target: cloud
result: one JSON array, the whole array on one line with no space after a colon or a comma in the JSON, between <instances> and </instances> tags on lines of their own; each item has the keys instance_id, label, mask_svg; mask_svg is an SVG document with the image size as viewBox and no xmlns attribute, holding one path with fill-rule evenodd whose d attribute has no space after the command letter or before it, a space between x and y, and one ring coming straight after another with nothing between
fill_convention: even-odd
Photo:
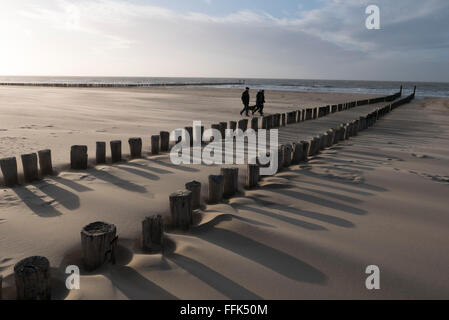
<instances>
[{"instance_id":1,"label":"cloud","mask_svg":"<svg viewBox=\"0 0 449 320\"><path fill-rule=\"evenodd\" d=\"M19 13L16 23L24 29L33 30L33 42L20 44L22 52L34 52L34 56L23 56L21 68L29 68L40 74L45 66L49 73L102 75L195 76L274 77L305 78L365 79L395 79L448 80L448 65L444 56L449 46L447 30L448 3L444 0L431 0L424 2L415 0L377 1L381 11L381 30L366 30L365 25L365 8L372 1L340 0L321 0L322 6L318 9L298 11L296 15L276 17L267 12L243 10L221 15L213 15L202 12L178 12L165 8L144 3L120 0L55 0L37 3L29 0L17 0L21 3L13 9ZM0 54L0 68L3 54L14 58L14 45ZM3 67L13 70L14 63L10 62ZM20 31L14 29L20 39Z\"/></svg>"}]
</instances>

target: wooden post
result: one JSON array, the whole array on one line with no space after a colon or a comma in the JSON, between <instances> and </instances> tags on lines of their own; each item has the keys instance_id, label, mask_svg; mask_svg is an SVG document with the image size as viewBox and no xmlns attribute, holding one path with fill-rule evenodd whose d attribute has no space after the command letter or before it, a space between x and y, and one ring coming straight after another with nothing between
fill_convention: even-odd
<instances>
[{"instance_id":1,"label":"wooden post","mask_svg":"<svg viewBox=\"0 0 449 320\"><path fill-rule=\"evenodd\" d=\"M179 228L183 230L189 229L193 222L192 207L192 192L188 190L180 190L169 195L171 216L172 218L172 223L175 228Z\"/></svg>"},{"instance_id":2,"label":"wooden post","mask_svg":"<svg viewBox=\"0 0 449 320\"><path fill-rule=\"evenodd\" d=\"M15 264L14 269L15 280L17 296L18 300L51 300L51 285L50 264L47 258L39 256L33 256L24 259Z\"/></svg>"},{"instance_id":3,"label":"wooden post","mask_svg":"<svg viewBox=\"0 0 449 320\"><path fill-rule=\"evenodd\" d=\"M284 146L283 164L283 167L288 167L291 165L292 161L292 146L291 144L287 144L285 145Z\"/></svg>"},{"instance_id":4,"label":"wooden post","mask_svg":"<svg viewBox=\"0 0 449 320\"><path fill-rule=\"evenodd\" d=\"M185 184L185 188L190 191L191 191L192 195L192 209L196 209L200 208L201 200L201 183L197 181L194 180Z\"/></svg>"},{"instance_id":5,"label":"wooden post","mask_svg":"<svg viewBox=\"0 0 449 320\"><path fill-rule=\"evenodd\" d=\"M42 150L38 151L38 153L39 163L41 176L51 175L53 174L53 170L51 156L51 150L47 149L46 150Z\"/></svg>"},{"instance_id":6,"label":"wooden post","mask_svg":"<svg viewBox=\"0 0 449 320\"><path fill-rule=\"evenodd\" d=\"M235 131L237 126L237 122L235 121L229 121L229 129L233 130L234 131Z\"/></svg>"},{"instance_id":7,"label":"wooden post","mask_svg":"<svg viewBox=\"0 0 449 320\"><path fill-rule=\"evenodd\" d=\"M24 178L26 182L32 182L39 179L38 162L36 153L30 153L32 154L27 154L21 155L22 162L24 175Z\"/></svg>"},{"instance_id":8,"label":"wooden post","mask_svg":"<svg viewBox=\"0 0 449 320\"><path fill-rule=\"evenodd\" d=\"M158 135L152 135L151 138L151 151L152 155L155 155L159 154L159 150L160 136Z\"/></svg>"},{"instance_id":9,"label":"wooden post","mask_svg":"<svg viewBox=\"0 0 449 320\"><path fill-rule=\"evenodd\" d=\"M278 148L278 165L277 172L278 172L283 168L284 164L284 145L280 145Z\"/></svg>"},{"instance_id":10,"label":"wooden post","mask_svg":"<svg viewBox=\"0 0 449 320\"><path fill-rule=\"evenodd\" d=\"M193 146L193 127L189 126L184 128L185 130L189 135L190 140L189 143L190 141L190 146Z\"/></svg>"},{"instance_id":11,"label":"wooden post","mask_svg":"<svg viewBox=\"0 0 449 320\"><path fill-rule=\"evenodd\" d=\"M163 236L164 236L162 215L152 215L154 216L144 218L146 219L142 221L142 245L143 249L152 252L157 252L163 250Z\"/></svg>"},{"instance_id":12,"label":"wooden post","mask_svg":"<svg viewBox=\"0 0 449 320\"><path fill-rule=\"evenodd\" d=\"M18 184L18 179L17 164L16 159L15 157L12 157L8 158L4 158L0 160L0 165L2 173L4 178L4 182L7 187L12 187Z\"/></svg>"},{"instance_id":13,"label":"wooden post","mask_svg":"<svg viewBox=\"0 0 449 320\"><path fill-rule=\"evenodd\" d=\"M114 262L115 256L115 248L117 240L116 231L116 225L98 221L89 224L84 227L81 232L81 241L83 256L84 266L86 270L90 271L94 270L103 265L109 259Z\"/></svg>"},{"instance_id":14,"label":"wooden post","mask_svg":"<svg viewBox=\"0 0 449 320\"><path fill-rule=\"evenodd\" d=\"M281 118L281 122L282 126L285 126L286 124L286 114L284 113L282 113Z\"/></svg>"},{"instance_id":15,"label":"wooden post","mask_svg":"<svg viewBox=\"0 0 449 320\"><path fill-rule=\"evenodd\" d=\"M257 186L260 176L260 169L258 164L248 164L247 167L247 173L246 178L245 187L249 189Z\"/></svg>"},{"instance_id":16,"label":"wooden post","mask_svg":"<svg viewBox=\"0 0 449 320\"><path fill-rule=\"evenodd\" d=\"M238 121L238 128L242 130L244 133L247 129L248 123L248 119L242 119Z\"/></svg>"},{"instance_id":17,"label":"wooden post","mask_svg":"<svg viewBox=\"0 0 449 320\"><path fill-rule=\"evenodd\" d=\"M170 133L166 131L160 131L160 149L162 152L166 152L169 151L169 139Z\"/></svg>"},{"instance_id":18,"label":"wooden post","mask_svg":"<svg viewBox=\"0 0 449 320\"><path fill-rule=\"evenodd\" d=\"M225 168L221 168L221 172L220 172L223 177L223 197L228 198L229 198L236 194L238 190L238 168L231 167L227 167Z\"/></svg>"},{"instance_id":19,"label":"wooden post","mask_svg":"<svg viewBox=\"0 0 449 320\"><path fill-rule=\"evenodd\" d=\"M258 122L259 118L257 117L253 117L251 120L251 127L254 131L258 131Z\"/></svg>"},{"instance_id":20,"label":"wooden post","mask_svg":"<svg viewBox=\"0 0 449 320\"><path fill-rule=\"evenodd\" d=\"M88 157L87 150L87 146L83 145L75 145L71 147L71 168L77 170L82 170L87 169Z\"/></svg>"},{"instance_id":21,"label":"wooden post","mask_svg":"<svg viewBox=\"0 0 449 320\"><path fill-rule=\"evenodd\" d=\"M106 142L96 142L96 163L98 164L102 164L106 163Z\"/></svg>"},{"instance_id":22,"label":"wooden post","mask_svg":"<svg viewBox=\"0 0 449 320\"><path fill-rule=\"evenodd\" d=\"M131 158L141 158L142 154L142 139L140 138L129 138L128 143L129 141L130 150L130 154Z\"/></svg>"},{"instance_id":23,"label":"wooden post","mask_svg":"<svg viewBox=\"0 0 449 320\"><path fill-rule=\"evenodd\" d=\"M110 141L111 155L112 164L113 163L120 162L122 159L121 146L121 142L120 140Z\"/></svg>"},{"instance_id":24,"label":"wooden post","mask_svg":"<svg viewBox=\"0 0 449 320\"><path fill-rule=\"evenodd\" d=\"M292 157L291 164L298 164L302 161L303 155L303 147L302 143L294 143L296 142L292 143L293 153Z\"/></svg>"},{"instance_id":25,"label":"wooden post","mask_svg":"<svg viewBox=\"0 0 449 320\"><path fill-rule=\"evenodd\" d=\"M209 204L216 204L222 201L223 197L224 187L224 177L221 175L209 175Z\"/></svg>"},{"instance_id":26,"label":"wooden post","mask_svg":"<svg viewBox=\"0 0 449 320\"><path fill-rule=\"evenodd\" d=\"M335 133L336 132L332 129L329 129L327 132L327 136L326 147L331 147L333 144Z\"/></svg>"},{"instance_id":27,"label":"wooden post","mask_svg":"<svg viewBox=\"0 0 449 320\"><path fill-rule=\"evenodd\" d=\"M226 136L227 122L220 122L219 125L219 129L223 140L224 139L226 138Z\"/></svg>"},{"instance_id":28,"label":"wooden post","mask_svg":"<svg viewBox=\"0 0 449 320\"><path fill-rule=\"evenodd\" d=\"M310 142L308 141L301 141L302 146L303 148L303 152L302 156L301 161L307 161L308 159L309 150L310 146Z\"/></svg>"}]
</instances>

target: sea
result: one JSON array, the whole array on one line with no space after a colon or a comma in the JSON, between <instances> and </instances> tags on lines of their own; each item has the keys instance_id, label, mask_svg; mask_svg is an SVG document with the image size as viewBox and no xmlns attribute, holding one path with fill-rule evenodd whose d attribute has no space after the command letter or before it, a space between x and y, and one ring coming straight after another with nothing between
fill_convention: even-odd
<instances>
[{"instance_id":1,"label":"sea","mask_svg":"<svg viewBox=\"0 0 449 320\"><path fill-rule=\"evenodd\" d=\"M0 83L42 83L51 84L55 83L80 84L101 84L130 85L203 85L207 87L222 88L243 88L247 86L253 89L296 91L323 92L357 93L387 95L398 91L402 84L404 95L413 91L414 86L417 86L416 97L449 97L449 83L439 82L419 82L397 81L371 81L349 80L324 80L302 79L268 79L246 78L210 78L166 77L60 77L48 76L44 77L28 76L0 76Z\"/></svg>"}]
</instances>

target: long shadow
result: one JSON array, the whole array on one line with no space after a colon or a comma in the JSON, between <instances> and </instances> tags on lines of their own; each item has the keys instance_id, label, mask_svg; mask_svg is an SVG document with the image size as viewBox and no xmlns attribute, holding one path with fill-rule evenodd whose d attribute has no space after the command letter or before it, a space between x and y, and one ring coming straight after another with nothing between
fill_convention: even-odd
<instances>
[{"instance_id":1,"label":"long shadow","mask_svg":"<svg viewBox=\"0 0 449 320\"><path fill-rule=\"evenodd\" d=\"M249 259L266 267L284 276L296 281L311 283L322 284L327 281L327 276L317 269L310 265L288 254L282 252L229 230L215 228L209 232L199 233L195 234L200 238Z\"/></svg>"},{"instance_id":2,"label":"long shadow","mask_svg":"<svg viewBox=\"0 0 449 320\"><path fill-rule=\"evenodd\" d=\"M330 197L343 201L351 203L359 203L364 202L359 199L343 195L327 191L322 190L318 190L304 187L301 187L301 190L304 190L318 194L326 195L326 196Z\"/></svg>"},{"instance_id":3,"label":"long shadow","mask_svg":"<svg viewBox=\"0 0 449 320\"><path fill-rule=\"evenodd\" d=\"M185 166L186 165L176 165L169 162L164 161L160 160L147 160L147 161L156 163L156 164L174 169L183 171L192 172L199 172L199 169L194 168Z\"/></svg>"},{"instance_id":4,"label":"long shadow","mask_svg":"<svg viewBox=\"0 0 449 320\"><path fill-rule=\"evenodd\" d=\"M327 175L323 174L319 174L310 170L302 170L298 173L305 175L316 178L321 179L328 181L329 179L333 182L346 185L364 189L372 191L383 192L388 190L382 187L380 187L364 183L355 183L336 178L330 179Z\"/></svg>"},{"instance_id":5,"label":"long shadow","mask_svg":"<svg viewBox=\"0 0 449 320\"><path fill-rule=\"evenodd\" d=\"M234 209L241 209L260 214L276 219L280 220L284 222L310 230L321 231L327 230L326 228L319 225L300 220L294 218L288 217L265 210L245 205L235 205Z\"/></svg>"},{"instance_id":6,"label":"long shadow","mask_svg":"<svg viewBox=\"0 0 449 320\"><path fill-rule=\"evenodd\" d=\"M89 175L90 174L96 178L102 180L106 182L114 185L118 187L129 191L143 193L147 192L147 190L142 186L133 183L122 179L109 173L105 171L101 171L93 169L89 171Z\"/></svg>"},{"instance_id":7,"label":"long shadow","mask_svg":"<svg viewBox=\"0 0 449 320\"><path fill-rule=\"evenodd\" d=\"M125 167L125 165L122 165L115 167L121 170L126 171L135 175L140 176L147 179L152 180L160 180L159 176L157 176L148 172L141 170L132 168L128 166L128 163Z\"/></svg>"},{"instance_id":8,"label":"long shadow","mask_svg":"<svg viewBox=\"0 0 449 320\"><path fill-rule=\"evenodd\" d=\"M286 206L281 204L277 206L281 209L280 210L294 214L300 215L309 218L314 219L319 221L324 222L338 226L348 228L352 228L356 226L351 222L345 219L329 215L311 211L303 210L292 207Z\"/></svg>"},{"instance_id":9,"label":"long shadow","mask_svg":"<svg viewBox=\"0 0 449 320\"><path fill-rule=\"evenodd\" d=\"M176 253L167 257L179 266L220 292L227 297L233 300L260 300L262 298L237 283L199 262L185 256Z\"/></svg>"},{"instance_id":10,"label":"long shadow","mask_svg":"<svg viewBox=\"0 0 449 320\"><path fill-rule=\"evenodd\" d=\"M64 185L78 192L83 192L92 191L94 190L90 188L76 182L59 176L54 176L56 177L50 177L51 180L55 180L54 181Z\"/></svg>"},{"instance_id":11,"label":"long shadow","mask_svg":"<svg viewBox=\"0 0 449 320\"><path fill-rule=\"evenodd\" d=\"M347 188L339 186L340 187L336 187L332 185L316 182L302 180L301 183L309 184L312 185L320 187L330 188L332 189L336 189L350 193L352 193L365 196L371 196L374 194L367 192L361 191Z\"/></svg>"},{"instance_id":12,"label":"long shadow","mask_svg":"<svg viewBox=\"0 0 449 320\"><path fill-rule=\"evenodd\" d=\"M54 217L62 215L62 213L53 207L52 207L51 203L44 201L39 197L25 187L16 187L12 189L23 202L26 205L37 215L41 217Z\"/></svg>"},{"instance_id":13,"label":"long shadow","mask_svg":"<svg viewBox=\"0 0 449 320\"><path fill-rule=\"evenodd\" d=\"M314 196L309 194L302 194L302 193L290 190L285 190L279 191L275 189L270 190L271 192L280 193L287 196L309 202L319 205L349 213L353 214L362 215L367 213L367 211L363 209L358 208L344 204Z\"/></svg>"},{"instance_id":14,"label":"long shadow","mask_svg":"<svg viewBox=\"0 0 449 320\"><path fill-rule=\"evenodd\" d=\"M178 298L156 284L149 280L133 269L127 266L119 266L121 267L111 268L110 275L110 279L113 284L131 300L177 300Z\"/></svg>"},{"instance_id":15,"label":"long shadow","mask_svg":"<svg viewBox=\"0 0 449 320\"><path fill-rule=\"evenodd\" d=\"M148 166L137 163L129 162L126 165L136 167L141 169L150 171L154 172L158 174L171 174L174 172L158 168Z\"/></svg>"},{"instance_id":16,"label":"long shadow","mask_svg":"<svg viewBox=\"0 0 449 320\"><path fill-rule=\"evenodd\" d=\"M38 184L37 187L43 192L52 198L66 208L70 210L74 210L79 208L80 204L79 197L75 194L57 186L58 185L46 183L45 181Z\"/></svg>"}]
</instances>

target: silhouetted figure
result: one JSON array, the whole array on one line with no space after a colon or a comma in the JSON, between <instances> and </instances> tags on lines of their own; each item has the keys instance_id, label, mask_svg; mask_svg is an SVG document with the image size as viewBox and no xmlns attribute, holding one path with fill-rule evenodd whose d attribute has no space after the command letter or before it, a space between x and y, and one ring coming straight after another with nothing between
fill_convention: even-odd
<instances>
[{"instance_id":1,"label":"silhouetted figure","mask_svg":"<svg viewBox=\"0 0 449 320\"><path fill-rule=\"evenodd\" d=\"M264 116L263 115L263 111L265 100L264 94L264 90L259 90L256 97L256 106L252 112L253 116L255 112L259 111L260 115Z\"/></svg>"},{"instance_id":2,"label":"silhouetted figure","mask_svg":"<svg viewBox=\"0 0 449 320\"><path fill-rule=\"evenodd\" d=\"M241 99L244 106L245 107L241 110L240 114L241 116L244 111L246 114L246 116L249 116L248 112L249 108L250 97L249 93L249 89L247 86L245 90L242 94Z\"/></svg>"}]
</instances>

